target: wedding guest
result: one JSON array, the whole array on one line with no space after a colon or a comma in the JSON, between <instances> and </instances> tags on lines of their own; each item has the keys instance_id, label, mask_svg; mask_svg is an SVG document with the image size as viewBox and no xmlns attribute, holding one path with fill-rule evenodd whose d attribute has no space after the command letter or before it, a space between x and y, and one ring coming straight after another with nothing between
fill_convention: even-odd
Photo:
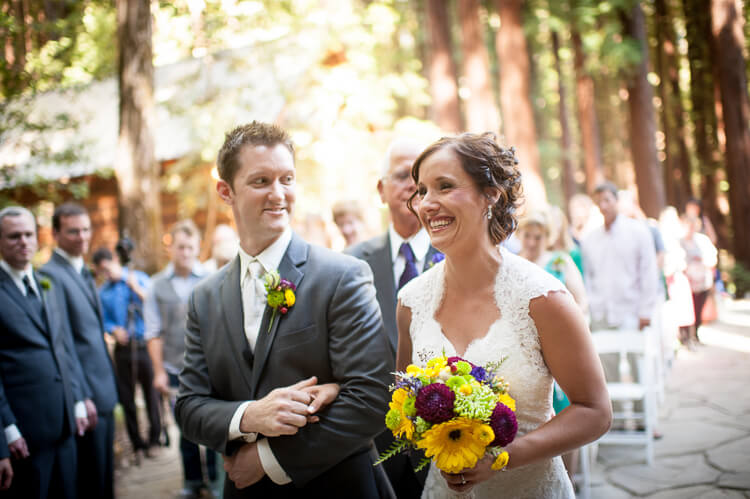
<instances>
[{"instance_id":1,"label":"wedding guest","mask_svg":"<svg viewBox=\"0 0 750 499\"><path fill-rule=\"evenodd\" d=\"M189 297L196 285L205 277L206 273L198 258L200 247L200 232L192 220L181 220L170 229L171 240L169 251L171 258L171 265L153 277L144 302L145 338L154 373L154 387L163 395L169 398L170 406L174 407L174 398L179 385L178 376L182 367L185 348L185 327ZM203 488L208 488L216 497L220 497L216 452L210 450L206 452L207 481L203 476L200 447L180 435L179 446L183 469L183 487L181 498L199 498Z\"/></svg>"},{"instance_id":2,"label":"wedding guest","mask_svg":"<svg viewBox=\"0 0 750 499\"><path fill-rule=\"evenodd\" d=\"M567 217L561 208L552 204L547 211L547 215L549 219L549 229L550 233L548 249L554 251L562 251L569 255L575 264L580 274L583 275L583 268L580 244L573 239Z\"/></svg>"},{"instance_id":3,"label":"wedding guest","mask_svg":"<svg viewBox=\"0 0 750 499\"><path fill-rule=\"evenodd\" d=\"M332 208L332 213L334 222L344 238L347 247L351 246L363 240L366 236L366 226L363 207L357 200L343 200L335 203Z\"/></svg>"},{"instance_id":4,"label":"wedding guest","mask_svg":"<svg viewBox=\"0 0 750 499\"><path fill-rule=\"evenodd\" d=\"M398 138L391 143L386 152L380 179L377 186L382 202L387 205L391 221L385 233L350 248L345 252L367 262L373 273L377 297L391 348L392 359L395 363L398 336L396 321L396 294L403 285L433 265L442 255L430 245L428 235L416 216L408 209L406 202L415 191L416 185L410 173L412 165L423 149L421 144L410 139ZM413 455L400 454L384 462L383 466L398 498L420 497L427 471L417 473L413 471L421 459L421 452ZM394 441L392 433L386 428L375 440L379 452L385 452Z\"/></svg>"},{"instance_id":5,"label":"wedding guest","mask_svg":"<svg viewBox=\"0 0 750 499\"><path fill-rule=\"evenodd\" d=\"M31 261L38 247L35 217L26 208L11 206L0 210L0 334L0 418L4 431L0 440L0 459L4 476L2 496L21 499L43 499L51 496L72 499L77 497L77 464L75 435L82 436L89 426L78 360L72 355L73 343L61 285L51 277L33 270ZM11 459L12 472L7 469L7 457Z\"/></svg>"},{"instance_id":6,"label":"wedding guest","mask_svg":"<svg viewBox=\"0 0 750 499\"><path fill-rule=\"evenodd\" d=\"M694 344L701 344L698 331L702 323L702 316L705 303L713 286L713 272L717 262L717 250L711 242L709 237L699 232L701 224L700 219L686 214L683 218L685 232L680 241L680 245L685 252L686 264L685 273L690 284L693 301L695 317L695 323L688 341Z\"/></svg>"},{"instance_id":7,"label":"wedding guest","mask_svg":"<svg viewBox=\"0 0 750 499\"><path fill-rule=\"evenodd\" d=\"M105 341L101 305L93 277L85 264L84 257L88 252L92 234L90 217L83 207L74 203L65 203L56 208L52 217L53 236L57 245L51 257L41 270L55 278L65 299L67 314L70 320L75 348L74 352L83 368L83 383L89 396L85 401L88 413L89 427L86 433L77 439L78 463L78 498L106 499L114 497L114 435L115 429L114 408L118 401L114 371Z\"/></svg>"},{"instance_id":8,"label":"wedding guest","mask_svg":"<svg viewBox=\"0 0 750 499\"><path fill-rule=\"evenodd\" d=\"M232 258L236 255L239 245L237 234L232 227L226 224L219 224L214 229L212 240L211 258L203 263L203 267L207 274L214 272L230 262Z\"/></svg>"},{"instance_id":9,"label":"wedding guest","mask_svg":"<svg viewBox=\"0 0 750 499\"><path fill-rule=\"evenodd\" d=\"M184 361L175 411L176 419L186 438L225 454L225 498L256 497L348 497L369 498L382 497L387 480L381 468L373 466L372 439L383 425L383 415L389 399L387 388L393 368L369 267L363 262L305 241L291 231L290 222L296 198L296 174L293 145L287 132L275 125L253 122L230 130L218 154L218 195L231 207L240 237L240 251L231 263L197 285L189 302ZM267 294L266 279L274 279L275 271L284 296Z\"/></svg>"},{"instance_id":10,"label":"wedding guest","mask_svg":"<svg viewBox=\"0 0 750 499\"><path fill-rule=\"evenodd\" d=\"M158 454L159 440L161 429L159 406L159 395L153 385L153 369L148 353L144 336L143 303L150 281L147 275L140 271L124 267L121 262L126 261L133 247L129 241L121 240L118 244L119 251L115 255L107 247L96 250L92 258L97 274L105 279L99 290L102 306L104 330L115 338L114 361L119 397L125 416L127 432L134 450L136 464L140 463L141 456L154 457ZM148 440L145 442L139 430L138 418L135 400L136 385L140 385L146 404L149 425Z\"/></svg>"}]
</instances>

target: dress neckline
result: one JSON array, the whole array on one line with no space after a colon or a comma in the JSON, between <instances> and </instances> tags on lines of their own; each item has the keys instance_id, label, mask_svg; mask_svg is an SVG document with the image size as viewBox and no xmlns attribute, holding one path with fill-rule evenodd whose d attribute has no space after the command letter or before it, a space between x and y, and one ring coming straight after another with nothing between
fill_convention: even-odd
<instances>
[{"instance_id":1,"label":"dress neckline","mask_svg":"<svg viewBox=\"0 0 750 499\"><path fill-rule=\"evenodd\" d=\"M453 342L446 335L441 324L436 318L436 314L445 294L445 264L441 261L440 273L436 277L439 291L433 304L433 308L428 318L435 323L443 339L452 349L454 354L460 357L465 358L467 352L477 343L479 343L489 337L495 327L505 319L506 315L501 309L498 300L498 284L500 279L500 275L506 270L507 260L507 253L503 247L498 247L501 257L501 262L496 272L493 290L493 297L495 305L500 313L500 317L491 323L484 334L473 339L469 342L463 352L459 353Z\"/></svg>"}]
</instances>

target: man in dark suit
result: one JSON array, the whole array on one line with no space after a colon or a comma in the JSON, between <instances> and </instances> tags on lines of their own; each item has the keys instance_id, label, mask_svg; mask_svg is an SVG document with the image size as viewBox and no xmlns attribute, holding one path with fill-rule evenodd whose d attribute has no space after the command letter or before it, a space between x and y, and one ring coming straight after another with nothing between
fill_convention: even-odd
<instances>
[{"instance_id":1,"label":"man in dark suit","mask_svg":"<svg viewBox=\"0 0 750 499\"><path fill-rule=\"evenodd\" d=\"M408 281L433 265L442 255L430 245L429 238L416 216L408 208L406 202L414 192L416 187L410 173L412 164L423 148L417 142L405 139L397 139L391 143L386 154L381 178L377 186L382 201L388 206L391 223L386 233L348 248L345 252L367 262L372 270L379 303L389 340L392 357L395 361L398 339L396 318L397 292ZM421 456L416 453L412 456L401 454L384 462L383 465L398 498L420 498L427 470L416 474L412 471L419 463ZM394 440L391 431L385 430L374 440L380 453L386 451Z\"/></svg>"},{"instance_id":2,"label":"man in dark suit","mask_svg":"<svg viewBox=\"0 0 750 499\"><path fill-rule=\"evenodd\" d=\"M79 379L81 369L72 353L72 340L59 283L47 277L38 278L30 263L37 249L35 219L27 209L9 206L0 212L0 308L3 312L0 316L0 413L7 445L2 452L10 451L14 475L7 496L21 498L76 497L76 448L74 434L82 435L87 426L86 411Z\"/></svg>"},{"instance_id":3,"label":"man in dark suit","mask_svg":"<svg viewBox=\"0 0 750 499\"><path fill-rule=\"evenodd\" d=\"M89 216L82 206L72 203L66 203L57 207L52 217L53 233L57 246L50 259L41 270L55 279L64 297L67 314L70 320L74 343L74 352L83 369L84 376L83 383L87 397L85 401L89 422L89 428L84 436L77 438L79 498L112 498L114 494L113 485L114 460L113 456L114 434L114 423L113 410L117 402L117 390L112 363L105 344L101 307L93 276L85 264L84 257L88 252L91 238L91 224Z\"/></svg>"},{"instance_id":4,"label":"man in dark suit","mask_svg":"<svg viewBox=\"0 0 750 499\"><path fill-rule=\"evenodd\" d=\"M291 231L289 222L295 199L295 171L293 147L287 134L277 126L254 122L230 131L218 155L218 194L232 208L240 238L240 253L232 262L197 286L189 303L185 356L175 414L185 437L226 454L225 465L228 474L223 497L348 497L367 498L382 497L387 481L379 467L374 467L371 440L382 426L389 398L388 387L394 364L390 355L369 267L359 260L308 244ZM296 287L294 304L274 314L262 285L264 274L275 270Z\"/></svg>"}]
</instances>

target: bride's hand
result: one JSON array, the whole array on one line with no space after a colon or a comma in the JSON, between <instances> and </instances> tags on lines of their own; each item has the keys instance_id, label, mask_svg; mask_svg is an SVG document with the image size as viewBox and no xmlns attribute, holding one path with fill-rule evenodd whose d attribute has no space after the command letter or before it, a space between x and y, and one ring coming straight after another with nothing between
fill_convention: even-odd
<instances>
[{"instance_id":1,"label":"bride's hand","mask_svg":"<svg viewBox=\"0 0 750 499\"><path fill-rule=\"evenodd\" d=\"M462 493L470 491L476 484L488 480L497 472L491 468L495 458L491 456L486 456L478 461L475 467L462 470L460 473L452 474L441 471L443 477L451 490Z\"/></svg>"}]
</instances>

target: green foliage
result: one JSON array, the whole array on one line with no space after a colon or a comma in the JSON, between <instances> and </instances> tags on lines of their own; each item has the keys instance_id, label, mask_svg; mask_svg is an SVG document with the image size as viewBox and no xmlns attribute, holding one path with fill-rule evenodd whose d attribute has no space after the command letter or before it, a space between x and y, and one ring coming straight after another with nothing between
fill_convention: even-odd
<instances>
[{"instance_id":1,"label":"green foliage","mask_svg":"<svg viewBox=\"0 0 750 499\"><path fill-rule=\"evenodd\" d=\"M746 267L742 262L736 262L730 271L730 276L735 288L735 296L739 298L746 296L750 291L750 268Z\"/></svg>"},{"instance_id":2,"label":"green foliage","mask_svg":"<svg viewBox=\"0 0 750 499\"><path fill-rule=\"evenodd\" d=\"M379 458L373 465L375 466L380 464L394 456L409 448L411 445L408 440L402 439L396 439L387 450L380 454Z\"/></svg>"}]
</instances>

